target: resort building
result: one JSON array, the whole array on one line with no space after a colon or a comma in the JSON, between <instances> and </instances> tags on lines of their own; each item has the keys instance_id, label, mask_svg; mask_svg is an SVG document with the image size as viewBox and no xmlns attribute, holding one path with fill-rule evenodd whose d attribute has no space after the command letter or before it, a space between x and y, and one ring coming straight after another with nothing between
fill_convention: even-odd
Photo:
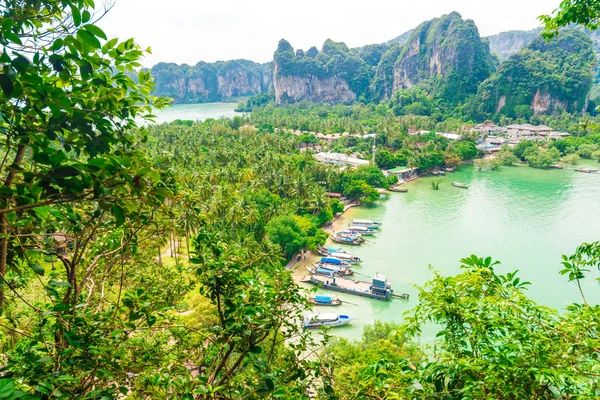
<instances>
[{"instance_id":1,"label":"resort building","mask_svg":"<svg viewBox=\"0 0 600 400\"><path fill-rule=\"evenodd\" d=\"M398 167L387 171L389 172L387 173L397 176L399 181L405 181L416 178L418 174L418 170L419 169L415 168Z\"/></svg>"},{"instance_id":2,"label":"resort building","mask_svg":"<svg viewBox=\"0 0 600 400\"><path fill-rule=\"evenodd\" d=\"M487 121L487 122L476 125L468 130L482 134L504 134L507 132L507 128L503 127L500 127L493 123L494 122Z\"/></svg>"},{"instance_id":3,"label":"resort building","mask_svg":"<svg viewBox=\"0 0 600 400\"><path fill-rule=\"evenodd\" d=\"M451 141L457 140L461 138L461 135L455 133L437 132L436 134L444 137Z\"/></svg>"},{"instance_id":4,"label":"resort building","mask_svg":"<svg viewBox=\"0 0 600 400\"><path fill-rule=\"evenodd\" d=\"M323 164L345 166L357 167L371 164L368 160L361 159L340 153L320 152L321 153L314 154L313 157Z\"/></svg>"}]
</instances>

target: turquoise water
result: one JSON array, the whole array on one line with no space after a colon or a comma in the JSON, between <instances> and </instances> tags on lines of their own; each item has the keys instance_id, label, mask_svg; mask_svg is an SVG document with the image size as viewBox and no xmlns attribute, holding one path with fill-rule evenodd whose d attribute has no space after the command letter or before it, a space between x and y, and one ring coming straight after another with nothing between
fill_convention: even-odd
<instances>
[{"instance_id":1,"label":"turquoise water","mask_svg":"<svg viewBox=\"0 0 600 400\"><path fill-rule=\"evenodd\" d=\"M432 177L425 177L406 185L409 193L391 193L388 199L373 207L360 207L349 210L342 218L339 226L345 226L354 218L370 219L383 221L383 227L377 236L369 238L372 242L357 246L340 246L365 260L355 271L371 277L376 272L386 275L396 293L405 292L412 296L408 302L397 300L385 302L344 295L339 298L358 304L338 306L335 311L359 317L351 326L336 329L333 333L353 338L360 337L363 325L379 320L401 322L403 314L419 301L415 285L421 285L433 276L429 266L445 275L460 273L459 260L472 254L501 261L496 271L503 273L519 270L521 279L533 283L527 291L530 297L542 304L560 309L569 303L581 301L576 286L567 282L559 273L562 254L572 254L580 243L600 240L600 174L587 174L562 170L539 170L524 166L504 167L497 171L477 172L474 166L461 166L456 173L446 175L437 192L431 188ZM584 284L589 301L600 302L600 291L595 279L599 274L595 270ZM470 184L470 189L462 189L451 186L452 180ZM319 312L333 309L319 308ZM358 278L369 280L359 274Z\"/></svg>"},{"instance_id":2,"label":"turquoise water","mask_svg":"<svg viewBox=\"0 0 600 400\"><path fill-rule=\"evenodd\" d=\"M219 118L223 117L230 118L243 114L234 111L238 103L205 103L203 104L179 104L173 105L162 110L154 112L157 117L156 123L171 122L177 119L184 120L204 120L208 118Z\"/></svg>"}]
</instances>

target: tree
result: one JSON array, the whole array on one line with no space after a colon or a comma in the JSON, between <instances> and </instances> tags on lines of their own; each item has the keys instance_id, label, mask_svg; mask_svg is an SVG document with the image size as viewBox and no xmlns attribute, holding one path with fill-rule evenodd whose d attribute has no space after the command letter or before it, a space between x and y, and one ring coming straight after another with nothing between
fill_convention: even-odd
<instances>
[{"instance_id":1,"label":"tree","mask_svg":"<svg viewBox=\"0 0 600 400\"><path fill-rule=\"evenodd\" d=\"M307 240L306 234L293 216L285 215L284 215L271 219L267 225L266 230L269 240L273 243L279 245L283 253L287 259L291 259L293 255L298 253L306 246Z\"/></svg>"},{"instance_id":2,"label":"tree","mask_svg":"<svg viewBox=\"0 0 600 400\"><path fill-rule=\"evenodd\" d=\"M444 153L444 162L446 166L451 167L455 167L461 164L461 158L456 154L451 152L448 152Z\"/></svg>"},{"instance_id":3,"label":"tree","mask_svg":"<svg viewBox=\"0 0 600 400\"><path fill-rule=\"evenodd\" d=\"M562 161L566 163L571 165L575 165L579 162L580 158L581 157L577 154L570 154L562 158Z\"/></svg>"},{"instance_id":4,"label":"tree","mask_svg":"<svg viewBox=\"0 0 600 400\"><path fill-rule=\"evenodd\" d=\"M591 354L598 340L587 324L599 318L593 307L573 305L567 316L539 305L525 296L524 291L529 283L521 281L516 272L500 275L495 272L496 263L490 257L483 259L473 256L461 260L463 273L448 278L437 275L420 290L419 303L412 313L410 331L418 334L424 324L436 323L440 328L433 356L435 360L418 372L424 385L422 397L445 395L450 397L468 395L473 398L513 399L517 398L596 397L600 394L595 375L591 370L596 362ZM577 278L581 277L579 270L599 265L597 245L585 245L569 258L564 257L566 267L564 273Z\"/></svg>"},{"instance_id":5,"label":"tree","mask_svg":"<svg viewBox=\"0 0 600 400\"><path fill-rule=\"evenodd\" d=\"M580 156L587 159L592 158L592 154L600 148L598 145L594 144L584 143L586 144L581 144L578 148L578 152Z\"/></svg>"},{"instance_id":6,"label":"tree","mask_svg":"<svg viewBox=\"0 0 600 400\"><path fill-rule=\"evenodd\" d=\"M571 24L579 24L591 30L595 30L599 28L600 14L600 4L593 0L563 0L558 8L550 15L543 15L538 18L543 23L544 27L542 34L547 40L559 34L559 28L565 27Z\"/></svg>"},{"instance_id":7,"label":"tree","mask_svg":"<svg viewBox=\"0 0 600 400\"><path fill-rule=\"evenodd\" d=\"M518 158L514 154L508 146L503 146L503 147L496 155L496 156L500 161L501 159L502 164L506 166L510 166L518 162Z\"/></svg>"},{"instance_id":8,"label":"tree","mask_svg":"<svg viewBox=\"0 0 600 400\"><path fill-rule=\"evenodd\" d=\"M375 162L379 168L386 169L391 169L397 166L397 160L392 152L388 150L382 149L384 150L378 150L375 156Z\"/></svg>"},{"instance_id":9,"label":"tree","mask_svg":"<svg viewBox=\"0 0 600 400\"><path fill-rule=\"evenodd\" d=\"M454 150L459 157L463 160L473 159L478 155L478 151L474 142L462 140L454 146Z\"/></svg>"},{"instance_id":10,"label":"tree","mask_svg":"<svg viewBox=\"0 0 600 400\"><path fill-rule=\"evenodd\" d=\"M523 156L530 166L536 168L547 168L560 157L560 152L556 148L546 149L539 147L530 147L524 152Z\"/></svg>"},{"instance_id":11,"label":"tree","mask_svg":"<svg viewBox=\"0 0 600 400\"><path fill-rule=\"evenodd\" d=\"M85 0L62 2L55 0L45 0L26 6L19 2L10 2L0 7L4 17L1 30L4 49L0 60L4 65L4 73L0 75L2 94L0 98L0 111L3 116L0 126L7 140L4 149L6 162L0 168L3 178L3 198L0 202L0 278L6 274L9 248L13 247L15 237L8 237L12 217L16 212L29 214L34 219L36 207L107 197L110 193L100 193L99 187L111 188L116 183L133 172L121 167L107 172L110 155L118 146L123 153L141 136L129 129L136 126L135 117L149 115L153 101L160 108L164 101L148 96L153 87L148 71L139 72L136 84L130 76L139 65L138 60L145 53L131 40L120 43L115 39L106 42L106 34L91 21L93 8ZM4 285L0 289L0 310L4 301Z\"/></svg>"},{"instance_id":12,"label":"tree","mask_svg":"<svg viewBox=\"0 0 600 400\"><path fill-rule=\"evenodd\" d=\"M375 201L379 198L379 193L371 186L367 182L363 180L353 180L344 186L343 195L352 200L359 200L364 203L371 203Z\"/></svg>"}]
</instances>

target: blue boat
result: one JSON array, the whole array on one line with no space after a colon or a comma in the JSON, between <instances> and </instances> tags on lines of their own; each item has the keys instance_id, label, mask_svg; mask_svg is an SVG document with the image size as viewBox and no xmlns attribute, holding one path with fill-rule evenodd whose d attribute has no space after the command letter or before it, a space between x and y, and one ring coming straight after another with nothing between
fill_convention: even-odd
<instances>
[{"instance_id":1,"label":"blue boat","mask_svg":"<svg viewBox=\"0 0 600 400\"><path fill-rule=\"evenodd\" d=\"M318 262L321 264L329 264L336 265L340 266L348 264L346 263L340 259L335 257L324 257Z\"/></svg>"},{"instance_id":2,"label":"blue boat","mask_svg":"<svg viewBox=\"0 0 600 400\"><path fill-rule=\"evenodd\" d=\"M338 306L342 304L342 301L335 296L327 296L317 295L309 298L309 302L314 305L317 306Z\"/></svg>"}]
</instances>

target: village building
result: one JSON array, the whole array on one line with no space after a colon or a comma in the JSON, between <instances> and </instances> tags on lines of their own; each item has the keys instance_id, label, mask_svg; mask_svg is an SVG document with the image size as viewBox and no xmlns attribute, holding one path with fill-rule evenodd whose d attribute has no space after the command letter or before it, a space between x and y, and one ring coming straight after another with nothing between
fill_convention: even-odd
<instances>
[{"instance_id":1,"label":"village building","mask_svg":"<svg viewBox=\"0 0 600 400\"><path fill-rule=\"evenodd\" d=\"M371 164L368 160L361 159L340 153L321 152L313 155L313 157L318 161L324 164L331 165L346 166L357 167Z\"/></svg>"},{"instance_id":2,"label":"village building","mask_svg":"<svg viewBox=\"0 0 600 400\"><path fill-rule=\"evenodd\" d=\"M444 137L451 141L453 141L457 140L461 138L461 135L455 133L437 132L436 134Z\"/></svg>"},{"instance_id":3,"label":"village building","mask_svg":"<svg viewBox=\"0 0 600 400\"><path fill-rule=\"evenodd\" d=\"M418 169L416 168L397 167L397 168L392 169L387 171L389 174L397 176L399 181L407 181L416 178L418 175Z\"/></svg>"}]
</instances>

